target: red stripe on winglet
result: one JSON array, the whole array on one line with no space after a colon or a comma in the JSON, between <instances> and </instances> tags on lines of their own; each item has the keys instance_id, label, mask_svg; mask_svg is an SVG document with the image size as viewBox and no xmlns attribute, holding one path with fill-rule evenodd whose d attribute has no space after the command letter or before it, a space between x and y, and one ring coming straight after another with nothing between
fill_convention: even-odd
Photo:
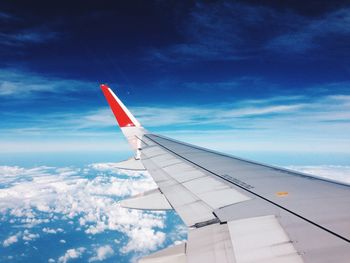
<instances>
[{"instance_id":1,"label":"red stripe on winglet","mask_svg":"<svg viewBox=\"0 0 350 263\"><path fill-rule=\"evenodd\" d=\"M135 125L121 106L116 100L113 96L107 85L103 84L101 84L101 88L108 103L113 112L116 119L120 127L128 127L135 126Z\"/></svg>"}]
</instances>

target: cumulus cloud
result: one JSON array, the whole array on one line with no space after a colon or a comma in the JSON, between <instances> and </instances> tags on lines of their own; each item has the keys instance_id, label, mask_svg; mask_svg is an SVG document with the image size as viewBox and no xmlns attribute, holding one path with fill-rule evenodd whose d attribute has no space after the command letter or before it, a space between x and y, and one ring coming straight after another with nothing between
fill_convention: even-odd
<instances>
[{"instance_id":1,"label":"cumulus cloud","mask_svg":"<svg viewBox=\"0 0 350 263\"><path fill-rule=\"evenodd\" d=\"M164 229L165 212L147 212L122 208L117 201L128 196L137 194L157 187L151 177L145 172L132 173L130 177L126 176L124 172L116 169L112 163L95 163L83 169L68 167L62 168L48 167L44 166L33 168L9 167L0 167L0 185L4 186L0 191L0 210L2 215L0 220L6 220L10 215L14 223L22 224L29 228L42 224L52 223L56 220L75 221L79 228L88 235L93 235L107 231L117 231L123 233L128 239L127 244L120 244L120 249L126 252L151 250L162 244L165 235L160 230L154 232L153 228ZM64 228L55 228L44 226L41 231L46 234L53 234L65 232ZM96 251L95 259L110 255L110 250L107 246ZM2 243L5 247L17 241L22 234L20 233L9 238ZM25 231L22 238L27 241L39 238L39 234L35 234ZM69 261L69 255L75 255L71 250L67 255L61 256L61 262ZM18 178L27 178L17 184ZM132 230L137 228L139 234ZM143 242L137 245L139 241Z\"/></svg>"},{"instance_id":2,"label":"cumulus cloud","mask_svg":"<svg viewBox=\"0 0 350 263\"><path fill-rule=\"evenodd\" d=\"M17 234L10 236L6 239L3 242L3 246L6 247L7 247L13 244L18 242L19 239L17 238L19 237L21 233L17 233Z\"/></svg>"},{"instance_id":3,"label":"cumulus cloud","mask_svg":"<svg viewBox=\"0 0 350 263\"><path fill-rule=\"evenodd\" d=\"M114 254L114 251L110 245L106 245L104 246L98 247L95 251L96 255L90 258L89 261L90 262L97 261L101 261L106 259Z\"/></svg>"},{"instance_id":4,"label":"cumulus cloud","mask_svg":"<svg viewBox=\"0 0 350 263\"><path fill-rule=\"evenodd\" d=\"M68 249L64 255L60 257L59 256L58 262L61 263L65 263L72 259L76 259L81 257L85 251L87 249L83 247L78 247L80 248L72 249Z\"/></svg>"},{"instance_id":5,"label":"cumulus cloud","mask_svg":"<svg viewBox=\"0 0 350 263\"><path fill-rule=\"evenodd\" d=\"M3 241L3 246L6 247L18 242L22 239L27 245L29 243L27 242L33 241L39 238L40 236L40 235L36 233L32 233L27 229L26 228L23 232L21 231L14 235L9 236L8 238Z\"/></svg>"},{"instance_id":6,"label":"cumulus cloud","mask_svg":"<svg viewBox=\"0 0 350 263\"><path fill-rule=\"evenodd\" d=\"M117 201L121 199L156 187L154 182L146 172L139 172L130 177L125 176L122 171L118 171L112 163L96 163L87 166L83 169L71 167L59 168L42 166L33 168L25 168L12 166L0 167L0 183L2 187L0 191L0 220L8 220L10 215L14 224L24 225L26 229L17 233L9 235L2 243L3 247L7 247L20 241L30 242L40 238L39 234L32 231L45 223L41 228L43 234L52 234L66 232L64 227L59 228L49 227L46 223L53 223L57 220L65 220L67 224L71 222L84 233L89 236L108 231L116 231L123 234L125 238L119 238L115 242L118 246L118 252L114 250L112 246L107 244L90 250L95 252L90 257L90 261L102 260L112 256L116 253L133 253L144 254L155 250L165 242L166 238L172 242L182 242L186 231L185 227L179 226L166 237L165 230L166 213L134 210L122 208ZM350 182L350 168L346 166L294 166L289 168L330 178ZM84 249L71 249L59 258L58 262L65 262L76 257L80 257L85 253ZM27 178L19 183L15 182L20 178ZM59 243L66 243L62 238Z\"/></svg>"},{"instance_id":7,"label":"cumulus cloud","mask_svg":"<svg viewBox=\"0 0 350 263\"><path fill-rule=\"evenodd\" d=\"M46 227L42 229L43 232L48 234L52 234L61 233L65 231L61 228L54 229Z\"/></svg>"},{"instance_id":8,"label":"cumulus cloud","mask_svg":"<svg viewBox=\"0 0 350 263\"><path fill-rule=\"evenodd\" d=\"M25 241L32 241L39 238L41 236L38 234L30 233L28 229L24 230L22 239Z\"/></svg>"},{"instance_id":9,"label":"cumulus cloud","mask_svg":"<svg viewBox=\"0 0 350 263\"><path fill-rule=\"evenodd\" d=\"M150 250L154 250L165 241L165 233L163 232L153 230L155 229L147 228L138 228L140 229L135 228L130 231L129 235L131 238L129 242L122 250L122 252L126 253L132 251L136 251L145 252Z\"/></svg>"}]
</instances>

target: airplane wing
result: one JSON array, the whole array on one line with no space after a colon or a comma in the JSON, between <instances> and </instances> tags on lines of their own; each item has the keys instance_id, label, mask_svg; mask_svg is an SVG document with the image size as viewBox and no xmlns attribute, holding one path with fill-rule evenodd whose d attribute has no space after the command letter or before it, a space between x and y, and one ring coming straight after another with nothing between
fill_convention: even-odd
<instances>
[{"instance_id":1,"label":"airplane wing","mask_svg":"<svg viewBox=\"0 0 350 263\"><path fill-rule=\"evenodd\" d=\"M123 132L135 153L135 157L122 165L131 169L138 163L150 173L159 188L127 200L122 201L122 205L129 208L159 210L174 209L188 227L188 239L186 243L170 247L145 257L138 261L144 263L167 262L201 262L235 262L240 263L263 262L350 262L350 186L348 185L293 171L242 159L151 133L144 129L107 85L101 85L102 90Z\"/></svg>"}]
</instances>

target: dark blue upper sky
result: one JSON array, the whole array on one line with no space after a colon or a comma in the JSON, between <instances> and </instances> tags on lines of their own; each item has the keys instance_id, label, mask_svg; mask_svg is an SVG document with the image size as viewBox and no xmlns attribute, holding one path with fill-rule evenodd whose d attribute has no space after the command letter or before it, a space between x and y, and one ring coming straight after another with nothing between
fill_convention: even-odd
<instances>
[{"instance_id":1,"label":"dark blue upper sky","mask_svg":"<svg viewBox=\"0 0 350 263\"><path fill-rule=\"evenodd\" d=\"M3 134L17 134L16 140L52 140L49 135L53 131L59 131L63 139L83 132L99 134L112 131L111 123L103 119L105 103L97 84L103 82L110 83L127 105L143 111L134 113L144 120L159 121L159 124L144 124L163 130L166 125L172 129L192 130L200 125L203 129L210 130L221 128L259 130L270 130L281 125L281 119L287 123L294 123L287 118L301 114L299 118L303 124L308 122L307 117L324 113L318 123L340 123L348 125L349 117L346 113L349 100L350 70L350 1L56 1L1 1L0 9L0 108L3 121L1 128ZM84 121L101 125L83 125ZM280 122L268 125L268 121L276 120ZM251 122L265 124L252 127ZM230 116L222 117L223 113L231 112ZM9 137L6 142L15 140ZM219 120L212 122L213 117Z\"/></svg>"}]
</instances>

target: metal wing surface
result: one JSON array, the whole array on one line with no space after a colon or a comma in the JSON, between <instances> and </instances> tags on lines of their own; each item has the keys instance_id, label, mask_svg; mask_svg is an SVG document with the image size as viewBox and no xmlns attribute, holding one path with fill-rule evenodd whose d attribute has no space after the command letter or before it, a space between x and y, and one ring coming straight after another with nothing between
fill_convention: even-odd
<instances>
[{"instance_id":1,"label":"metal wing surface","mask_svg":"<svg viewBox=\"0 0 350 263\"><path fill-rule=\"evenodd\" d=\"M159 188L122 202L125 207L156 210L174 209L188 227L188 238L187 242L163 250L143 258L139 262L248 262L350 262L350 189L348 185L280 168L245 160L150 133L141 126L111 90L105 85L101 85L102 89L124 134L136 153L134 159L129 160L131 170L137 162L150 173Z\"/></svg>"}]
</instances>

